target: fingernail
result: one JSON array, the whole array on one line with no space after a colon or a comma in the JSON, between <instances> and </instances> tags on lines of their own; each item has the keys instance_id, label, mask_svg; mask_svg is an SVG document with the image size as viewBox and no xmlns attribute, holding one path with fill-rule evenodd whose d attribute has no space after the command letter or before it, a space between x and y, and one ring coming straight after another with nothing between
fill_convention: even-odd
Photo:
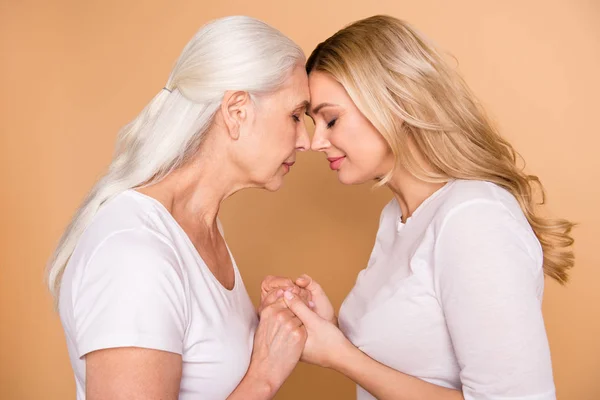
<instances>
[{"instance_id":1,"label":"fingernail","mask_svg":"<svg viewBox=\"0 0 600 400\"><path fill-rule=\"evenodd\" d=\"M285 298L288 300L290 300L294 298L294 296L290 291L286 291L284 294Z\"/></svg>"},{"instance_id":2,"label":"fingernail","mask_svg":"<svg viewBox=\"0 0 600 400\"><path fill-rule=\"evenodd\" d=\"M313 308L315 307L315 303L313 301L309 301L309 305L312 309Z\"/></svg>"},{"instance_id":3,"label":"fingernail","mask_svg":"<svg viewBox=\"0 0 600 400\"><path fill-rule=\"evenodd\" d=\"M277 298L281 297L282 295L283 297L284 291L281 289L279 289L276 294Z\"/></svg>"},{"instance_id":4,"label":"fingernail","mask_svg":"<svg viewBox=\"0 0 600 400\"><path fill-rule=\"evenodd\" d=\"M295 288L291 287L287 287L289 288L286 288L286 292L290 292Z\"/></svg>"}]
</instances>

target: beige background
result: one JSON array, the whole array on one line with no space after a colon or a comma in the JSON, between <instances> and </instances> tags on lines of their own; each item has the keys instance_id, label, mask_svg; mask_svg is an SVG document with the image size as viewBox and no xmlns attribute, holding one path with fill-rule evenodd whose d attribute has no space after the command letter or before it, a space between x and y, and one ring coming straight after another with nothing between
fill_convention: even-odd
<instances>
[{"instance_id":1,"label":"beige background","mask_svg":"<svg viewBox=\"0 0 600 400\"><path fill-rule=\"evenodd\" d=\"M116 132L164 85L173 61L196 30L208 20L230 14L245 14L261 18L295 39L308 53L319 42L350 21L382 12L409 20L459 59L462 72L507 136L527 160L529 170L538 174L546 185L551 213L580 222L576 232L577 265L567 289L548 281L544 306L559 399L600 399L600 279L598 247L600 197L598 190L600 131L598 127L600 79L600 6L597 0L483 2L478 0L442 1L358 1L354 0L250 1L54 1L0 0L0 399L74 399L74 383L61 327L43 283L43 266L67 221L89 188L109 163ZM222 213L228 239L255 302L260 279L267 273L295 275L306 271L322 282L337 308L351 287L358 271L365 266L375 235L380 209L390 196L386 190L371 191L369 186L347 188L338 183L320 154L303 154L280 193L248 191L228 200ZM352 399L355 387L349 380L333 372L301 364L283 388L277 399Z\"/></svg>"}]
</instances>

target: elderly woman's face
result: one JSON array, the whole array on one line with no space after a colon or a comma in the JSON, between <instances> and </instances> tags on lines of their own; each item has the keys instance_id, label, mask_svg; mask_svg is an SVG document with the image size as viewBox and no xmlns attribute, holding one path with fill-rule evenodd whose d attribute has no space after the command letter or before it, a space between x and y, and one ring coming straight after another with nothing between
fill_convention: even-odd
<instances>
[{"instance_id":1,"label":"elderly woman's face","mask_svg":"<svg viewBox=\"0 0 600 400\"><path fill-rule=\"evenodd\" d=\"M279 189L283 182L283 177L289 172L291 167L295 162L295 151L304 151L310 147L310 140L306 129L304 117L309 101L308 79L304 67L297 67L292 72L281 89L274 93L257 98L254 107L253 119L249 123L248 131L241 157L252 184L273 191Z\"/></svg>"}]
</instances>

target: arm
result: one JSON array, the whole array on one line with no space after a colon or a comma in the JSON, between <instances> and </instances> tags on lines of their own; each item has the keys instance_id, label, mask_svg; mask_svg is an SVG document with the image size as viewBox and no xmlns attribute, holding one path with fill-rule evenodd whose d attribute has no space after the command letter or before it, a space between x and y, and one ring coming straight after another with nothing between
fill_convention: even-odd
<instances>
[{"instance_id":1,"label":"arm","mask_svg":"<svg viewBox=\"0 0 600 400\"><path fill-rule=\"evenodd\" d=\"M92 352L86 355L86 399L91 400L153 400L178 400L182 366L181 356L178 354L155 350L132 347L107 349Z\"/></svg>"},{"instance_id":2,"label":"arm","mask_svg":"<svg viewBox=\"0 0 600 400\"><path fill-rule=\"evenodd\" d=\"M179 354L136 347L124 347L94 351L86 355L86 397L90 400L134 400L138 399L149 400L178 400L182 368L182 359ZM282 384L292 371L299 360L306 336L305 331L297 317L286 308L281 301L263 310L261 321L255 337L255 345L251 365L245 376L227 400L271 400Z\"/></svg>"},{"instance_id":3,"label":"arm","mask_svg":"<svg viewBox=\"0 0 600 400\"><path fill-rule=\"evenodd\" d=\"M372 359L348 342L346 347L332 363L332 368L348 377L379 399L384 400L415 400L419 399L446 400L463 400L462 392L435 385L409 375L400 372L386 366Z\"/></svg>"},{"instance_id":4,"label":"arm","mask_svg":"<svg viewBox=\"0 0 600 400\"><path fill-rule=\"evenodd\" d=\"M178 399L182 367L181 354L187 315L185 308L185 294L181 271L174 252L169 245L144 230L132 230L118 233L104 240L97 248L87 264L81 268L73 286L73 312L78 356L84 358L86 365L86 398L92 400L117 399Z\"/></svg>"},{"instance_id":5,"label":"arm","mask_svg":"<svg viewBox=\"0 0 600 400\"><path fill-rule=\"evenodd\" d=\"M301 322L294 313L290 311L282 298L272 304L263 308L260 314L260 321L255 336L252 356L248 372L233 393L229 396L227 400L267 400L273 397L298 363L306 340L306 331Z\"/></svg>"},{"instance_id":6,"label":"arm","mask_svg":"<svg viewBox=\"0 0 600 400\"><path fill-rule=\"evenodd\" d=\"M543 289L542 251L534 235L524 220L518 221L502 204L489 202L470 205L459 209L447 217L440 229L434 255L435 261L434 281L459 366L464 396L468 399L527 399L546 400L555 398L550 355L541 308L541 297Z\"/></svg>"},{"instance_id":7,"label":"arm","mask_svg":"<svg viewBox=\"0 0 600 400\"><path fill-rule=\"evenodd\" d=\"M74 288L74 311L79 356L86 359L86 397L91 400L152 399L176 400L179 396L182 367L183 338L188 321L183 277L175 254L168 245L145 231L128 231L109 238L97 250L83 272L80 285ZM255 335L251 363L246 375L229 398L233 400L266 400L272 398L299 361L307 334L299 319L280 300L261 310L261 319Z\"/></svg>"},{"instance_id":8,"label":"arm","mask_svg":"<svg viewBox=\"0 0 600 400\"><path fill-rule=\"evenodd\" d=\"M244 378L230 396L228 396L227 400L269 400L273 398L277 391L277 390L270 385L264 378L257 374L254 374L249 371Z\"/></svg>"},{"instance_id":9,"label":"arm","mask_svg":"<svg viewBox=\"0 0 600 400\"><path fill-rule=\"evenodd\" d=\"M542 257L532 232L499 204L471 205L447 218L440 232L435 251L435 285L461 371L462 393L433 385L391 369L371 359L356 348L331 324L327 324L296 301L288 301L291 308L303 320L309 335L302 360L337 370L353 380L380 399L422 399L522 399L551 400L555 398L550 355L541 310L540 298L543 281L541 267Z\"/></svg>"},{"instance_id":10,"label":"arm","mask_svg":"<svg viewBox=\"0 0 600 400\"><path fill-rule=\"evenodd\" d=\"M364 388L377 398L381 400L419 400L423 399L440 400L463 400L462 392L441 387L402 373L386 366L372 359L353 346L338 328L333 323L323 319L313 312L293 294L286 292L285 297L287 305L300 319L304 324L308 333L308 337L302 357L302 361L333 369L345 375Z\"/></svg>"}]
</instances>

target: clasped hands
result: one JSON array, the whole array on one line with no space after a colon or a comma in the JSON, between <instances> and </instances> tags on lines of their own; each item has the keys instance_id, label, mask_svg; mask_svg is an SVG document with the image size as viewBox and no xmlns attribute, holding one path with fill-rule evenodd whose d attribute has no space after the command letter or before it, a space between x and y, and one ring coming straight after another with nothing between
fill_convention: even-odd
<instances>
[{"instance_id":1,"label":"clasped hands","mask_svg":"<svg viewBox=\"0 0 600 400\"><path fill-rule=\"evenodd\" d=\"M269 318L279 318L282 323L285 319L286 326L295 333L298 344L304 343L300 359L305 362L328 368L332 368L336 356L343 347L350 343L339 329L333 306L321 286L308 275L303 275L294 281L288 278L275 276L266 276L261 285L261 303L258 310L260 319Z\"/></svg>"}]
</instances>

